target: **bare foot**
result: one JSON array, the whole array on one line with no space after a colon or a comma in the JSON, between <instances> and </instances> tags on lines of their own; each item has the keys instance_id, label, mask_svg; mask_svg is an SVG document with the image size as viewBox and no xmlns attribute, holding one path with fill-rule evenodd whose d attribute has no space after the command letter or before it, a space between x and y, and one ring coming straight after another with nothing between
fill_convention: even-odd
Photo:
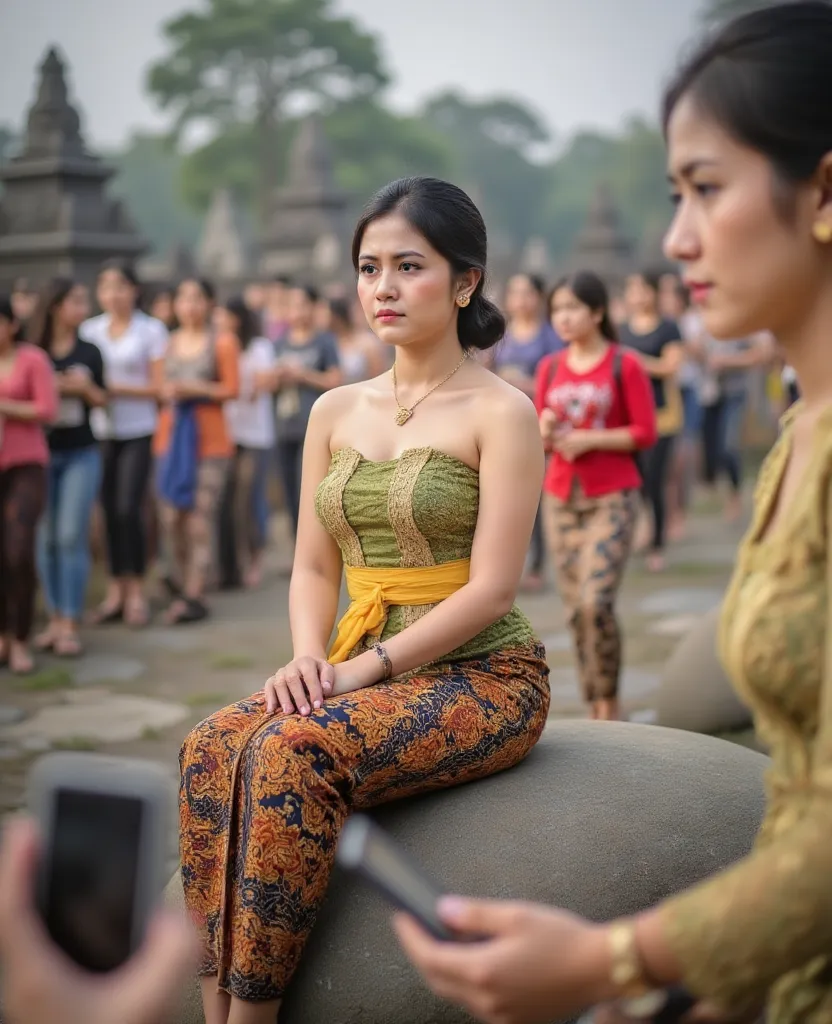
<instances>
[{"instance_id":1,"label":"bare foot","mask_svg":"<svg viewBox=\"0 0 832 1024\"><path fill-rule=\"evenodd\" d=\"M249 566L244 575L244 586L248 589L255 589L261 585L263 575L261 563L255 561Z\"/></svg>"},{"instance_id":2,"label":"bare foot","mask_svg":"<svg viewBox=\"0 0 832 1024\"><path fill-rule=\"evenodd\" d=\"M652 551L647 556L645 560L646 567L650 573L661 573L665 571L666 565L665 559L663 553L658 551Z\"/></svg>"},{"instance_id":3,"label":"bare foot","mask_svg":"<svg viewBox=\"0 0 832 1024\"><path fill-rule=\"evenodd\" d=\"M56 623L50 623L45 630L36 635L33 642L34 649L41 652L51 651L58 636L58 628Z\"/></svg>"},{"instance_id":4,"label":"bare foot","mask_svg":"<svg viewBox=\"0 0 832 1024\"><path fill-rule=\"evenodd\" d=\"M80 656L83 652L83 648L80 639L74 629L63 632L54 639L53 650L58 657L72 658Z\"/></svg>"},{"instance_id":5,"label":"bare foot","mask_svg":"<svg viewBox=\"0 0 832 1024\"><path fill-rule=\"evenodd\" d=\"M148 625L149 621L149 609L146 601L142 595L135 595L126 600L124 608L124 620L131 628L142 628Z\"/></svg>"},{"instance_id":6,"label":"bare foot","mask_svg":"<svg viewBox=\"0 0 832 1024\"><path fill-rule=\"evenodd\" d=\"M726 500L724 512L724 518L727 523L735 523L742 517L742 500L740 495L733 494Z\"/></svg>"},{"instance_id":7,"label":"bare foot","mask_svg":"<svg viewBox=\"0 0 832 1024\"><path fill-rule=\"evenodd\" d=\"M26 644L16 640L11 642L9 650L8 663L10 670L17 675L26 675L32 672L34 668L34 660Z\"/></svg>"},{"instance_id":8,"label":"bare foot","mask_svg":"<svg viewBox=\"0 0 832 1024\"><path fill-rule=\"evenodd\" d=\"M674 518L668 525L668 529L667 533L669 541L677 542L683 540L686 535L686 524L683 516L679 516Z\"/></svg>"},{"instance_id":9,"label":"bare foot","mask_svg":"<svg viewBox=\"0 0 832 1024\"><path fill-rule=\"evenodd\" d=\"M621 717L620 712L619 704L617 699L606 699L597 701L597 719L604 721L619 721Z\"/></svg>"}]
</instances>

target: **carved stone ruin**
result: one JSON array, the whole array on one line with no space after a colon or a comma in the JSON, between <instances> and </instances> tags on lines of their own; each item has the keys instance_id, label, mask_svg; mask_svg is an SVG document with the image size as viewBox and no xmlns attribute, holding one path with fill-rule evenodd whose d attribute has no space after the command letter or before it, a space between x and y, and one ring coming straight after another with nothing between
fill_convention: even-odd
<instances>
[{"instance_id":1,"label":"carved stone ruin","mask_svg":"<svg viewBox=\"0 0 832 1024\"><path fill-rule=\"evenodd\" d=\"M314 115L302 121L290 153L287 183L275 192L272 220L261 240L260 274L264 276L284 274L320 285L339 282L349 262L346 217L348 199L334 184L333 163L321 121Z\"/></svg>"},{"instance_id":2,"label":"carved stone ruin","mask_svg":"<svg viewBox=\"0 0 832 1024\"><path fill-rule=\"evenodd\" d=\"M35 287L55 275L69 276L91 284L101 262L110 257L134 258L146 248L120 201L107 197L105 186L114 171L86 148L78 112L69 101L64 64L55 48L50 49L41 65L36 99L29 110L22 150L0 167L4 191L0 206L0 290L8 291L16 277L26 277Z\"/></svg>"}]
</instances>

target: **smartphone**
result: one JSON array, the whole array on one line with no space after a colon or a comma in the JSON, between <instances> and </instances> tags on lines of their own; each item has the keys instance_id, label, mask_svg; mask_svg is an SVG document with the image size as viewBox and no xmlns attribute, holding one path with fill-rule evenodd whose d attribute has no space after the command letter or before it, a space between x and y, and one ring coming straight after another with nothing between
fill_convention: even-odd
<instances>
[{"instance_id":1,"label":"smartphone","mask_svg":"<svg viewBox=\"0 0 832 1024\"><path fill-rule=\"evenodd\" d=\"M426 877L387 833L366 816L354 814L344 825L336 852L336 861L341 867L358 873L396 906L410 914L435 938L445 941L460 941L442 922L437 909L437 903L443 894L440 888Z\"/></svg>"},{"instance_id":2,"label":"smartphone","mask_svg":"<svg viewBox=\"0 0 832 1024\"><path fill-rule=\"evenodd\" d=\"M147 762L78 753L58 753L45 756L34 768L29 778L28 804L40 828L42 846L37 875L36 902L52 940L79 966L91 972L108 972L122 965L141 945L151 915L161 899L165 882L165 863L172 797L170 781L162 769Z\"/></svg>"}]
</instances>

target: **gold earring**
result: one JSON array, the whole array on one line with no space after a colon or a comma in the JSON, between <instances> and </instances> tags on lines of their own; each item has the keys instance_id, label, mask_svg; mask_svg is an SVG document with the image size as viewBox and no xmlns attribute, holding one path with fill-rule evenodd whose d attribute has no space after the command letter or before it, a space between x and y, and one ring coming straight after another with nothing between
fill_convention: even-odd
<instances>
[{"instance_id":1,"label":"gold earring","mask_svg":"<svg viewBox=\"0 0 832 1024\"><path fill-rule=\"evenodd\" d=\"M470 296L467 294L459 294L457 301L458 305L463 308L468 306L470 302ZM832 238L832 236L829 237Z\"/></svg>"},{"instance_id":2,"label":"gold earring","mask_svg":"<svg viewBox=\"0 0 832 1024\"><path fill-rule=\"evenodd\" d=\"M821 244L829 244L832 240L832 224L820 221L814 224L813 229L813 235L816 241Z\"/></svg>"}]
</instances>

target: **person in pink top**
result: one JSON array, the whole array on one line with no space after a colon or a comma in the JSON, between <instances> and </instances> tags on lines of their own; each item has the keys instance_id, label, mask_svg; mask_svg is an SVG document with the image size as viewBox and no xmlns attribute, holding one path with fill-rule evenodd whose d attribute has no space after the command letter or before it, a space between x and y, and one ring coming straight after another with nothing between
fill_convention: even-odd
<instances>
[{"instance_id":1,"label":"person in pink top","mask_svg":"<svg viewBox=\"0 0 832 1024\"><path fill-rule=\"evenodd\" d=\"M36 587L35 550L36 528L44 508L46 493L46 470L49 454L43 426L57 417L58 402L51 364L45 352L31 345L17 343L18 325L9 298L0 297L0 664L7 664L16 675L32 671L34 662L27 646L33 622Z\"/></svg>"}]
</instances>

